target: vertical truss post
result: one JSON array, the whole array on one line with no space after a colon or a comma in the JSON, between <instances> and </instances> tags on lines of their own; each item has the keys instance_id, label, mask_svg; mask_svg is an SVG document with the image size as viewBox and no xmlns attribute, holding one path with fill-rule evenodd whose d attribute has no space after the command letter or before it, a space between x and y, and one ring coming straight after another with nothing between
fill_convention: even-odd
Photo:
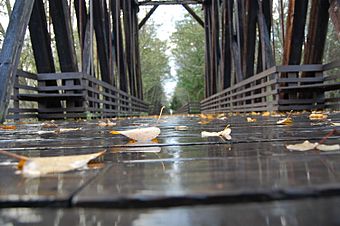
<instances>
[{"instance_id":1,"label":"vertical truss post","mask_svg":"<svg viewBox=\"0 0 340 226\"><path fill-rule=\"evenodd\" d=\"M8 26L0 55L0 123L4 122L5 118L7 114L9 103L19 61L25 34L28 25L32 10L34 2L33 0L29 1L25 0L16 0L11 16L10 21Z\"/></svg>"}]
</instances>

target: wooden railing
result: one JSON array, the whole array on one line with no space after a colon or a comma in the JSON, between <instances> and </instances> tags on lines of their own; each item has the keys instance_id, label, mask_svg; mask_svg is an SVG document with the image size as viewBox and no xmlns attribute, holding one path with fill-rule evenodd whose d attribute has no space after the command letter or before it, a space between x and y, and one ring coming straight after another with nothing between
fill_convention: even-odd
<instances>
[{"instance_id":1,"label":"wooden railing","mask_svg":"<svg viewBox=\"0 0 340 226\"><path fill-rule=\"evenodd\" d=\"M18 71L13 93L12 98L12 104L7 118L11 119L30 118L48 119L61 118L108 117L120 116L137 115L148 111L148 105L143 101L120 90L115 87L86 74L80 73L61 73L35 74Z\"/></svg>"},{"instance_id":2,"label":"wooden railing","mask_svg":"<svg viewBox=\"0 0 340 226\"><path fill-rule=\"evenodd\" d=\"M179 108L175 113L178 114L196 114L201 112L200 105L200 103L198 102L190 102L186 104Z\"/></svg>"},{"instance_id":3,"label":"wooden railing","mask_svg":"<svg viewBox=\"0 0 340 226\"><path fill-rule=\"evenodd\" d=\"M225 112L239 112L262 111L277 111L300 110L314 110L328 108L335 105L339 105L340 73L339 74L340 60L332 63L324 65L319 64L315 65L298 65L276 66L269 69L242 81L235 85L209 97L201 101L201 106L202 112L208 113ZM330 71L336 71L331 76L326 73ZM324 96L331 91L332 95Z\"/></svg>"}]
</instances>

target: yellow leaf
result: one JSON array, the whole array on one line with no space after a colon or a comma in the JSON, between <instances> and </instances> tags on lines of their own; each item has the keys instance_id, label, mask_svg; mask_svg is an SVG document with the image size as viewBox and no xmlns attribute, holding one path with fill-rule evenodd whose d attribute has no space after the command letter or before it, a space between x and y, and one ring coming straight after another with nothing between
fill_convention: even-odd
<instances>
[{"instance_id":1,"label":"yellow leaf","mask_svg":"<svg viewBox=\"0 0 340 226\"><path fill-rule=\"evenodd\" d=\"M16 126L14 125L0 125L0 128L3 130L16 130Z\"/></svg>"},{"instance_id":2,"label":"yellow leaf","mask_svg":"<svg viewBox=\"0 0 340 226\"><path fill-rule=\"evenodd\" d=\"M255 118L248 117L246 118L247 122L256 122L258 120Z\"/></svg>"},{"instance_id":3,"label":"yellow leaf","mask_svg":"<svg viewBox=\"0 0 340 226\"><path fill-rule=\"evenodd\" d=\"M323 120L327 119L328 115L327 114L319 113L312 113L309 115L309 119L312 120Z\"/></svg>"},{"instance_id":4,"label":"yellow leaf","mask_svg":"<svg viewBox=\"0 0 340 226\"><path fill-rule=\"evenodd\" d=\"M30 158L26 160L22 167L22 174L27 177L37 177L52 173L61 173L81 168L86 166L88 162L104 154L105 150L97 153L80 155L61 156L53 157L40 157Z\"/></svg>"},{"instance_id":5,"label":"yellow leaf","mask_svg":"<svg viewBox=\"0 0 340 226\"><path fill-rule=\"evenodd\" d=\"M249 113L254 116L260 115L260 113L254 112Z\"/></svg>"},{"instance_id":6,"label":"yellow leaf","mask_svg":"<svg viewBox=\"0 0 340 226\"><path fill-rule=\"evenodd\" d=\"M268 112L263 112L262 115L263 117L267 117L271 115L271 113L267 111Z\"/></svg>"},{"instance_id":7,"label":"yellow leaf","mask_svg":"<svg viewBox=\"0 0 340 226\"><path fill-rule=\"evenodd\" d=\"M287 118L277 121L277 124L282 125L289 125L293 123L293 122L292 118L288 117Z\"/></svg>"},{"instance_id":8,"label":"yellow leaf","mask_svg":"<svg viewBox=\"0 0 340 226\"><path fill-rule=\"evenodd\" d=\"M318 146L318 143L311 143L307 140L302 143L300 143L292 145L287 145L286 148L290 150L297 151L306 151L314 149Z\"/></svg>"},{"instance_id":9,"label":"yellow leaf","mask_svg":"<svg viewBox=\"0 0 340 226\"><path fill-rule=\"evenodd\" d=\"M148 127L144 128L140 128L122 131L112 131L109 133L114 134L120 134L125 136L131 139L139 141L148 141L153 139L157 137L160 133L160 129L157 127Z\"/></svg>"}]
</instances>

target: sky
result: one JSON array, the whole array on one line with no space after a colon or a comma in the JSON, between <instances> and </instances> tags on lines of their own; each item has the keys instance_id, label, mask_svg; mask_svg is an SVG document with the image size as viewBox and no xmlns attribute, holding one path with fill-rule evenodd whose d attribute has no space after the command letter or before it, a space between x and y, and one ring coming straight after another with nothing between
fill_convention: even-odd
<instances>
[{"instance_id":1,"label":"sky","mask_svg":"<svg viewBox=\"0 0 340 226\"><path fill-rule=\"evenodd\" d=\"M170 36L175 30L175 25L176 21L183 19L186 12L182 5L160 5L156 10L150 18L158 25L160 25L157 31L157 36L162 40L169 40ZM170 99L175 89L177 81L173 80L166 80L163 85L164 87L165 93L168 99ZM141 7L139 15L140 19L141 20L150 8L145 7ZM170 61L171 73L174 76L176 73L174 60ZM166 53L170 56L170 50Z\"/></svg>"}]
</instances>

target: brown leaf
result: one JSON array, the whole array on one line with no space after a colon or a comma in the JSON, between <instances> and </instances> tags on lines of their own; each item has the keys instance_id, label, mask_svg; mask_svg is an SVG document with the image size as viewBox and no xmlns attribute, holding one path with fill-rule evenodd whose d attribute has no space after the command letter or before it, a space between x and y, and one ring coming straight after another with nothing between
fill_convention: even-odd
<instances>
[{"instance_id":1,"label":"brown leaf","mask_svg":"<svg viewBox=\"0 0 340 226\"><path fill-rule=\"evenodd\" d=\"M125 136L131 139L138 141L149 141L157 137L160 133L161 132L159 128L157 127L147 127L145 128L140 128L128 130L120 131L112 131L109 133L114 134L120 134Z\"/></svg>"},{"instance_id":2,"label":"brown leaf","mask_svg":"<svg viewBox=\"0 0 340 226\"><path fill-rule=\"evenodd\" d=\"M0 129L5 130L16 130L17 129L15 125L0 125Z\"/></svg>"}]
</instances>

